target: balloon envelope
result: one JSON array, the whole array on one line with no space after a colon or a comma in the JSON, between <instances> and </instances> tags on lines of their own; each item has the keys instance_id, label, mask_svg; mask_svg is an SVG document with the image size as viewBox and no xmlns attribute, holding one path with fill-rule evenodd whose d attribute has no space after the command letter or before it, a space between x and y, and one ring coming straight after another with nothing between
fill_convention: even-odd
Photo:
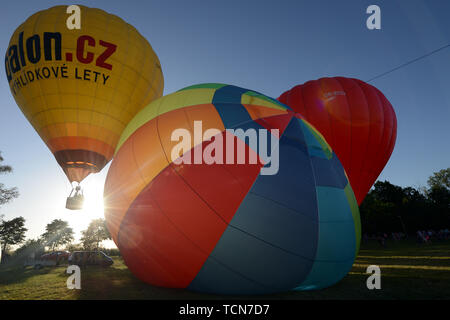
<instances>
[{"instance_id":1,"label":"balloon envelope","mask_svg":"<svg viewBox=\"0 0 450 320\"><path fill-rule=\"evenodd\" d=\"M322 78L321 79L307 82L283 93L277 100L288 105L295 111L300 113L319 130L336 153L345 169L359 205L360 204L386 164L393 150L396 139L397 122L395 112L390 103L382 93L375 87L360 80L342 77Z\"/></svg>"},{"instance_id":2,"label":"balloon envelope","mask_svg":"<svg viewBox=\"0 0 450 320\"><path fill-rule=\"evenodd\" d=\"M204 292L234 294L257 294L297 289L301 290L322 288L336 283L350 270L359 247L360 233L359 210L353 193L342 166L334 153L317 130L300 116L274 99L244 88L221 84L203 84L186 88L154 101L137 114L124 131L107 175L104 196L106 221L112 237L119 248L129 269L139 278L153 285L183 288ZM179 144L188 141L181 153L173 152ZM209 151L214 155L216 161L208 162ZM262 170L273 166L279 170L267 172ZM244 152L246 161L238 160ZM252 163L251 156L255 156L258 161Z\"/></svg>"},{"instance_id":3,"label":"balloon envelope","mask_svg":"<svg viewBox=\"0 0 450 320\"><path fill-rule=\"evenodd\" d=\"M129 121L140 109L151 101L161 96L163 91L163 77L159 60L149 43L136 29L118 17L98 9L80 6L81 29L68 29L66 22L70 15L66 13L67 6L57 6L35 13L17 28L12 36L6 53L5 62L6 73L11 91L19 107L54 155L70 181L81 181L90 173L99 171L110 161L120 135Z\"/></svg>"}]
</instances>

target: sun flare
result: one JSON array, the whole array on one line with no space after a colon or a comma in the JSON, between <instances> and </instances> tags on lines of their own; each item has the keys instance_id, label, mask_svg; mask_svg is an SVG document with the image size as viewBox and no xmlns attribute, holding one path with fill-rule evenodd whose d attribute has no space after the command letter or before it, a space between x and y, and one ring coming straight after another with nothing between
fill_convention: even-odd
<instances>
[{"instance_id":1,"label":"sun flare","mask_svg":"<svg viewBox=\"0 0 450 320\"><path fill-rule=\"evenodd\" d=\"M103 192L104 186L104 175L91 175L84 180L81 185L84 196L83 210L66 210L66 218L77 233L87 229L91 221L95 219L104 218Z\"/></svg>"},{"instance_id":2,"label":"sun flare","mask_svg":"<svg viewBox=\"0 0 450 320\"><path fill-rule=\"evenodd\" d=\"M103 218L104 209L103 196L103 186L99 187L97 186L87 185L84 191L85 199L84 203L83 208L80 213L80 215L85 217L90 220L99 218Z\"/></svg>"}]
</instances>

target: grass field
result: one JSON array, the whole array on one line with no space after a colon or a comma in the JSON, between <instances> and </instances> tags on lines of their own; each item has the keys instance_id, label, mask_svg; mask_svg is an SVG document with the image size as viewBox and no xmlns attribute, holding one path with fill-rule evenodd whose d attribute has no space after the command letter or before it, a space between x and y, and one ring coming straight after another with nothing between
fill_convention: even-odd
<instances>
[{"instance_id":1,"label":"grass field","mask_svg":"<svg viewBox=\"0 0 450 320\"><path fill-rule=\"evenodd\" d=\"M20 267L0 267L0 300L13 299L225 299L370 299L450 299L450 242L443 242L426 245L420 245L414 242L404 241L399 243L387 242L387 248L382 248L378 243L372 242L362 245L359 255L351 271L342 281L331 287L320 291L300 292L289 292L272 295L256 296L225 296L200 294L178 289L169 289L156 287L145 284L134 277L120 258L116 256L114 265L110 268L88 267L82 270L82 290L68 290L66 286L67 276L65 267L47 267L40 270ZM378 265L381 269L381 290L368 290L366 286L366 280L369 275L365 273L367 266L373 264Z\"/></svg>"}]
</instances>

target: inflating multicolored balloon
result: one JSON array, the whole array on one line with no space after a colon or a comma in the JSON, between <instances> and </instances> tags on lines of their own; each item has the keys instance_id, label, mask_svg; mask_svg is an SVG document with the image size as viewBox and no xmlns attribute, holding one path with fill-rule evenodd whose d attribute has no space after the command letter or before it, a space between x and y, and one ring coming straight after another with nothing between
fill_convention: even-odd
<instances>
[{"instance_id":1,"label":"inflating multicolored balloon","mask_svg":"<svg viewBox=\"0 0 450 320\"><path fill-rule=\"evenodd\" d=\"M118 17L98 9L81 6L81 29L69 30L66 24L68 17L67 6L56 6L34 14L16 29L10 41L5 60L6 73L11 91L19 107L47 145L64 171L70 181L80 182L88 175L99 171L110 161L119 138L126 125L141 108L162 95L163 89L163 77L159 60L147 40L133 27Z\"/></svg>"},{"instance_id":2,"label":"inflating multicolored balloon","mask_svg":"<svg viewBox=\"0 0 450 320\"><path fill-rule=\"evenodd\" d=\"M394 110L384 95L375 87L357 79L336 77L332 78L324 78L298 85L282 94L277 100L288 105L296 112L300 113L321 132L338 156L345 169L359 205L360 204L383 169L390 157L394 147L396 139L397 122Z\"/></svg>"},{"instance_id":3,"label":"inflating multicolored balloon","mask_svg":"<svg viewBox=\"0 0 450 320\"><path fill-rule=\"evenodd\" d=\"M299 289L315 289L330 286L344 277L351 268L359 247L360 235L360 223L357 203L342 166L334 153L316 129L288 107L271 98L250 90L223 84L203 84L186 88L159 99L145 107L129 124L121 137L105 183L105 215L110 232L130 270L143 281L158 286L186 288L196 291L232 294L257 294ZM277 170L262 171L274 166Z\"/></svg>"}]
</instances>

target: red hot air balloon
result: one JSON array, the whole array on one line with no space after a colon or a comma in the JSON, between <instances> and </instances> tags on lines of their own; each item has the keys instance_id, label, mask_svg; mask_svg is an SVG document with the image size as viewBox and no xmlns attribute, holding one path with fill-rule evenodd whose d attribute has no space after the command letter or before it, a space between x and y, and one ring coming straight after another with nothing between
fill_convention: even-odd
<instances>
[{"instance_id":1,"label":"red hot air balloon","mask_svg":"<svg viewBox=\"0 0 450 320\"><path fill-rule=\"evenodd\" d=\"M295 111L300 113L319 130L338 156L346 171L355 194L358 204L360 204L386 164L393 150L396 140L397 122L395 113L391 104L377 88L358 79L339 77L323 78L298 85L283 93L277 100L289 106Z\"/></svg>"}]
</instances>

